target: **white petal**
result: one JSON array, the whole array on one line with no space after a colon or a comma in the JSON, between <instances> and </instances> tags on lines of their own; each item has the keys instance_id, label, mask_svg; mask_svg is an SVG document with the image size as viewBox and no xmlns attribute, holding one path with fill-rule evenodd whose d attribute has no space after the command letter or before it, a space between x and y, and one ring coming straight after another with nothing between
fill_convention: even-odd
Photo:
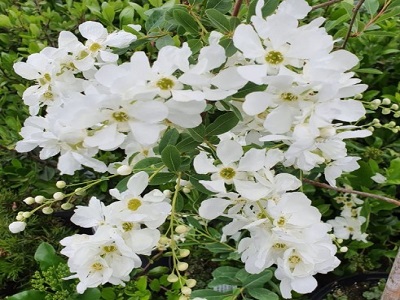
<instances>
[{"instance_id":1,"label":"white petal","mask_svg":"<svg viewBox=\"0 0 400 300\"><path fill-rule=\"evenodd\" d=\"M263 81L267 74L267 66L263 64L264 65L252 65L242 66L238 67L238 72L241 76L247 80L248 80L257 84L262 84L265 82Z\"/></svg>"},{"instance_id":2,"label":"white petal","mask_svg":"<svg viewBox=\"0 0 400 300\"><path fill-rule=\"evenodd\" d=\"M219 143L217 147L217 155L219 159L220 159L224 166L228 166L230 164L239 160L243 154L243 150L241 145L237 142L232 140L227 140Z\"/></svg>"},{"instance_id":3,"label":"white petal","mask_svg":"<svg viewBox=\"0 0 400 300\"><path fill-rule=\"evenodd\" d=\"M259 183L246 181L234 180L234 184L237 192L243 197L254 201L258 200L266 196L270 193L271 190L265 186Z\"/></svg>"},{"instance_id":4,"label":"white petal","mask_svg":"<svg viewBox=\"0 0 400 300\"><path fill-rule=\"evenodd\" d=\"M264 55L265 51L261 43L260 38L251 25L240 24L236 29L233 37L233 41L236 48L243 52L243 54L246 58L255 59L260 57Z\"/></svg>"},{"instance_id":5,"label":"white petal","mask_svg":"<svg viewBox=\"0 0 400 300\"><path fill-rule=\"evenodd\" d=\"M271 105L273 104L273 99L271 99L271 94L264 92L254 92L249 94L245 97L245 101L243 104L243 111L247 114L251 116L253 116L263 112Z\"/></svg>"},{"instance_id":6,"label":"white petal","mask_svg":"<svg viewBox=\"0 0 400 300\"><path fill-rule=\"evenodd\" d=\"M135 196L139 196L144 190L147 187L148 183L148 178L149 178L147 173L143 171L137 173L130 178L127 184L127 187L130 193L131 193Z\"/></svg>"},{"instance_id":7,"label":"white petal","mask_svg":"<svg viewBox=\"0 0 400 300\"><path fill-rule=\"evenodd\" d=\"M224 211L232 202L228 200L217 198L212 198L203 201L199 209L199 215L204 218L210 220L214 219L223 214Z\"/></svg>"},{"instance_id":8,"label":"white petal","mask_svg":"<svg viewBox=\"0 0 400 300\"><path fill-rule=\"evenodd\" d=\"M89 21L80 24L79 26L79 30L82 36L87 39L89 40L96 41L100 39L105 39L108 35L107 31L103 26L103 25L97 22Z\"/></svg>"},{"instance_id":9,"label":"white petal","mask_svg":"<svg viewBox=\"0 0 400 300\"><path fill-rule=\"evenodd\" d=\"M239 165L237 170L240 171L257 171L263 168L266 154L266 150L264 149L255 149L253 148L248 151L245 154L240 160Z\"/></svg>"},{"instance_id":10,"label":"white petal","mask_svg":"<svg viewBox=\"0 0 400 300\"><path fill-rule=\"evenodd\" d=\"M224 180L216 180L212 181L200 180L199 183L200 183L207 189L213 192L218 193L226 193L226 189L224 184Z\"/></svg>"},{"instance_id":11,"label":"white petal","mask_svg":"<svg viewBox=\"0 0 400 300\"><path fill-rule=\"evenodd\" d=\"M200 154L199 154L194 158L193 165L197 174L204 174L216 172L218 171L218 168L213 165L213 160L207 157L207 154L204 152L200 152Z\"/></svg>"}]
</instances>

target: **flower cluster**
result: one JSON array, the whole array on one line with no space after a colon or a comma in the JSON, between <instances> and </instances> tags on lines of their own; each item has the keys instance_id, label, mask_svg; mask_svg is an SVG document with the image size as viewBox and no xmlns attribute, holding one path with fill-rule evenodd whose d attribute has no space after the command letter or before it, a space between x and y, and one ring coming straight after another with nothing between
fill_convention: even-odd
<instances>
[{"instance_id":1,"label":"flower cluster","mask_svg":"<svg viewBox=\"0 0 400 300\"><path fill-rule=\"evenodd\" d=\"M311 205L311 201L302 192L288 192L298 189L301 185L301 181L291 174L283 173L277 174L270 168L283 159L283 152L277 149L251 149L243 156L243 150L239 143L229 140L220 143L217 149L218 158L222 163L214 167L214 161L203 152L194 159L194 165L197 172L203 174L212 172L211 181L200 181L205 187L217 193L215 197L205 200L201 204L199 211L200 216L210 220L222 215L233 220L223 228L224 236L238 237L240 231L245 229L250 233L250 237L246 237L240 240L238 248L247 273L259 273L275 263L278 267L274 275L282 281L280 287L283 296L289 299L291 290L301 293L308 293L314 290L317 284L313 276L317 273L326 273L332 270L339 264L339 260L335 257L336 249L327 233L331 228L328 224L321 223L321 213ZM234 191L227 192L224 184L233 184Z\"/></svg>"},{"instance_id":2,"label":"flower cluster","mask_svg":"<svg viewBox=\"0 0 400 300\"><path fill-rule=\"evenodd\" d=\"M344 139L370 136L371 132L355 125L343 124L357 121L366 114L360 101L351 98L367 89L349 70L359 62L356 56L344 50L332 51L335 42L322 26L324 19L319 18L306 25L299 24L312 8L303 0L284 0L274 14L264 18L261 11L264 1L259 0L250 24L240 24L233 33L233 45L239 51L228 57L220 44L223 34L211 31L206 44L195 57L189 45L163 47L153 59L142 51L133 52L129 61L120 63L112 48L124 48L137 39L136 35L121 30L110 34L97 22L84 22L78 29L87 42L82 43L71 32L61 32L59 39L59 48L47 48L14 65L15 71L24 78L37 81L35 85L24 91L23 100L29 106L31 115L26 121L21 133L23 140L17 143L16 150L26 153L40 146L40 159L46 159L58 155L58 168L62 174L71 174L85 166L100 172L130 175L134 165L144 157L160 156L161 166L153 174L166 170L172 173L171 182L178 178L172 202L165 196L172 191L154 189L141 196L150 181L146 172L135 173L128 181L126 190L111 189L109 194L118 200L107 206L92 196L88 206L78 206L71 220L77 225L96 229L93 235L75 235L61 240L73 278L79 278L78 292L106 283L120 284L129 279L130 270L141 266L140 254L149 255L152 250L171 248L174 256L176 248L160 240L161 234L158 229L169 216L171 230L175 225L175 203L181 188L184 193L191 194L190 177L196 173L202 178L199 182L214 195L200 204L199 215L209 220L224 216L233 220L223 228L223 240L230 238L238 242L238 251L248 273L259 273L273 265L277 266L275 275L281 282L280 288L284 298L290 298L292 290L301 293L311 292L316 286L315 274L331 272L339 263L334 245L328 233L333 227L338 237L338 220L323 223L319 212L304 193L295 191L303 184L293 175L276 171L283 166L309 172L317 167L323 167L326 181L333 186L342 173L357 170L359 157L348 156ZM186 166L180 170L169 167L159 150L158 143L168 128L181 132L202 125L204 114L225 111L228 107L239 114L241 121L230 131L211 142L202 137L198 142L200 152L193 160L186 157ZM125 160L107 165L95 156L100 152L122 150L126 153ZM25 223L16 221L10 230L17 232L24 230ZM168 241L184 240L172 231ZM190 297L189 284L182 299ZM130 25L136 32L141 29L136 25ZM365 240L365 236L352 236L356 239Z\"/></svg>"},{"instance_id":3,"label":"flower cluster","mask_svg":"<svg viewBox=\"0 0 400 300\"><path fill-rule=\"evenodd\" d=\"M110 194L118 200L107 206L95 197L91 198L88 206L78 206L71 218L72 222L84 228L95 228L95 233L91 235L77 234L63 239L60 243L66 247L60 252L68 257L68 265L71 271L77 273L67 278L79 278L80 282L77 287L77 292L82 293L89 287L94 287L107 282L124 285L124 281L129 280L129 275L132 270L141 266L142 262L138 255L150 255L160 240L160 233L157 228L164 223L171 210L171 206L162 192L155 189L141 197L148 184L148 175L144 172L139 172L130 178L127 184L127 190L121 193L116 189L110 190Z\"/></svg>"}]
</instances>

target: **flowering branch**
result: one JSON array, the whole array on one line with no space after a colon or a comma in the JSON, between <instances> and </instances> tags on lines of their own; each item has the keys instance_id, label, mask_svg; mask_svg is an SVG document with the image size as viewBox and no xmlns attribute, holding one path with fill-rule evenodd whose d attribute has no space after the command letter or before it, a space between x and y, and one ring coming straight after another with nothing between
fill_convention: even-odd
<instances>
[{"instance_id":1,"label":"flowering branch","mask_svg":"<svg viewBox=\"0 0 400 300\"><path fill-rule=\"evenodd\" d=\"M342 1L343 0L331 0L329 1L328 1L324 3L319 4L314 6L312 6L312 10L315 10L321 8L326 7L331 5Z\"/></svg>"},{"instance_id":2,"label":"flowering branch","mask_svg":"<svg viewBox=\"0 0 400 300\"><path fill-rule=\"evenodd\" d=\"M343 50L345 48L348 41L351 35L352 28L354 24L357 14L362 5L365 1L366 0L360 0L357 4L353 10L353 15L350 22L348 31L343 44L342 47Z\"/></svg>"},{"instance_id":3,"label":"flowering branch","mask_svg":"<svg viewBox=\"0 0 400 300\"><path fill-rule=\"evenodd\" d=\"M327 184L308 179L304 178L303 181L314 186L333 190L340 192L347 193L356 194L365 197L369 197L388 202L397 206L400 206L400 201L396 199L394 199L387 197L370 193L363 192L355 190L343 188L334 187Z\"/></svg>"}]
</instances>

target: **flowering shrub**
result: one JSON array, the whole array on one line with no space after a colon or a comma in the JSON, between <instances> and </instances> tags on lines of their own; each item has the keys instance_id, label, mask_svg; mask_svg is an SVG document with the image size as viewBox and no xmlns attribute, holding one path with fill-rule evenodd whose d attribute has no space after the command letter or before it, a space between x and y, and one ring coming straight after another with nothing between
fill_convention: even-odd
<instances>
[{"instance_id":1,"label":"flowering shrub","mask_svg":"<svg viewBox=\"0 0 400 300\"><path fill-rule=\"evenodd\" d=\"M198 297L227 296L219 291L202 290L191 292L197 282L183 274L189 266L184 260L190 253L186 239L192 239L217 218L224 223L217 242L225 249L219 252L238 253L247 274L274 274L280 283L278 291L266 291L276 298L276 292L286 299L292 298L292 291L302 294L311 293L317 286L315 274L332 272L341 263L336 256L340 238L366 242L367 234L361 229L366 220L357 207L362 201L350 194L343 202L342 215L326 222L321 221L321 213L302 190L303 176L323 176L332 188L342 173L357 170L360 157L348 156L345 139L370 137L370 124L362 125L358 123L367 113L358 95L368 88L350 70L358 64L358 57L345 50L334 50L335 41L322 26L324 19L320 17L308 22L302 22L312 8L303 0L285 0L277 7L259 0L247 23L233 17L229 19L219 10L211 7L204 12L218 30L208 34L201 22L184 5L173 9L170 25L190 35L201 34L199 39L176 41L167 38L148 51L134 51L141 42L153 38L151 29L135 24L111 33L99 22L88 21L78 25L82 41L72 32L61 31L57 47L46 47L23 62L16 62L13 70L22 77L36 82L22 94L30 113L21 131L22 140L17 143L16 151L27 152L39 147L41 160L57 156L60 174L72 175L84 167L103 174L101 178L81 183L78 188L63 181L57 182L58 191L51 199L40 195L26 198L24 203L37 206L30 211L21 211L9 228L14 234L23 231L30 216L38 210L50 215L58 205L67 210L92 187L120 176L127 176L109 191L110 199L91 197L87 205L77 205L70 221L84 228L93 228L93 235L76 234L60 240L72 275L64 279L78 278L77 293L108 283L121 286L131 279L130 274L142 265L142 255L150 255L156 249L171 254L172 268L166 281L178 284L180 293L173 295L180 300ZM124 153L124 160L104 161L104 153ZM251 296L261 300L255 291L247 291ZM377 174L374 180L385 180Z\"/></svg>"}]
</instances>

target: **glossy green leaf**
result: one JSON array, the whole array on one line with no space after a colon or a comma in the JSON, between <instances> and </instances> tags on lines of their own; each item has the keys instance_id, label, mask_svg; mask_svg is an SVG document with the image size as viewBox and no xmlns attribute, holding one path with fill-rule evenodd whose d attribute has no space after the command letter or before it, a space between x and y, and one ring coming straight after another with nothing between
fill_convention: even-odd
<instances>
[{"instance_id":1,"label":"glossy green leaf","mask_svg":"<svg viewBox=\"0 0 400 300\"><path fill-rule=\"evenodd\" d=\"M236 116L234 112L229 112L220 116L206 128L206 133L208 136L219 135L229 131L230 130L236 126L239 120Z\"/></svg>"},{"instance_id":2,"label":"glossy green leaf","mask_svg":"<svg viewBox=\"0 0 400 300\"><path fill-rule=\"evenodd\" d=\"M181 10L173 10L173 15L176 21L183 27L184 27L187 32L194 34L198 34L199 30L199 27L196 21L193 16L191 16L188 12Z\"/></svg>"},{"instance_id":3,"label":"glossy green leaf","mask_svg":"<svg viewBox=\"0 0 400 300\"><path fill-rule=\"evenodd\" d=\"M264 288L249 288L251 289L247 289L248 294L251 296L255 299L260 300L278 300L280 299L278 295L275 293L271 291Z\"/></svg>"},{"instance_id":4,"label":"glossy green leaf","mask_svg":"<svg viewBox=\"0 0 400 300\"><path fill-rule=\"evenodd\" d=\"M7 298L7 300L45 300L45 293L40 291L34 290L27 290L29 291L24 291L14 295Z\"/></svg>"},{"instance_id":5,"label":"glossy green leaf","mask_svg":"<svg viewBox=\"0 0 400 300\"><path fill-rule=\"evenodd\" d=\"M205 13L212 24L213 25L223 33L229 32L230 30L230 25L229 21L224 14L215 9L207 9L205 12Z\"/></svg>"},{"instance_id":6,"label":"glossy green leaf","mask_svg":"<svg viewBox=\"0 0 400 300\"><path fill-rule=\"evenodd\" d=\"M181 158L179 150L173 145L169 145L165 147L161 153L161 157L162 161L165 165L170 171L174 172L178 171L181 164Z\"/></svg>"},{"instance_id":7,"label":"glossy green leaf","mask_svg":"<svg viewBox=\"0 0 400 300\"><path fill-rule=\"evenodd\" d=\"M40 265L41 270L46 270L50 267L59 264L60 262L64 262L64 261L61 257L57 255L55 249L49 244L45 242L42 242L37 249L35 253L34 258Z\"/></svg>"}]
</instances>

